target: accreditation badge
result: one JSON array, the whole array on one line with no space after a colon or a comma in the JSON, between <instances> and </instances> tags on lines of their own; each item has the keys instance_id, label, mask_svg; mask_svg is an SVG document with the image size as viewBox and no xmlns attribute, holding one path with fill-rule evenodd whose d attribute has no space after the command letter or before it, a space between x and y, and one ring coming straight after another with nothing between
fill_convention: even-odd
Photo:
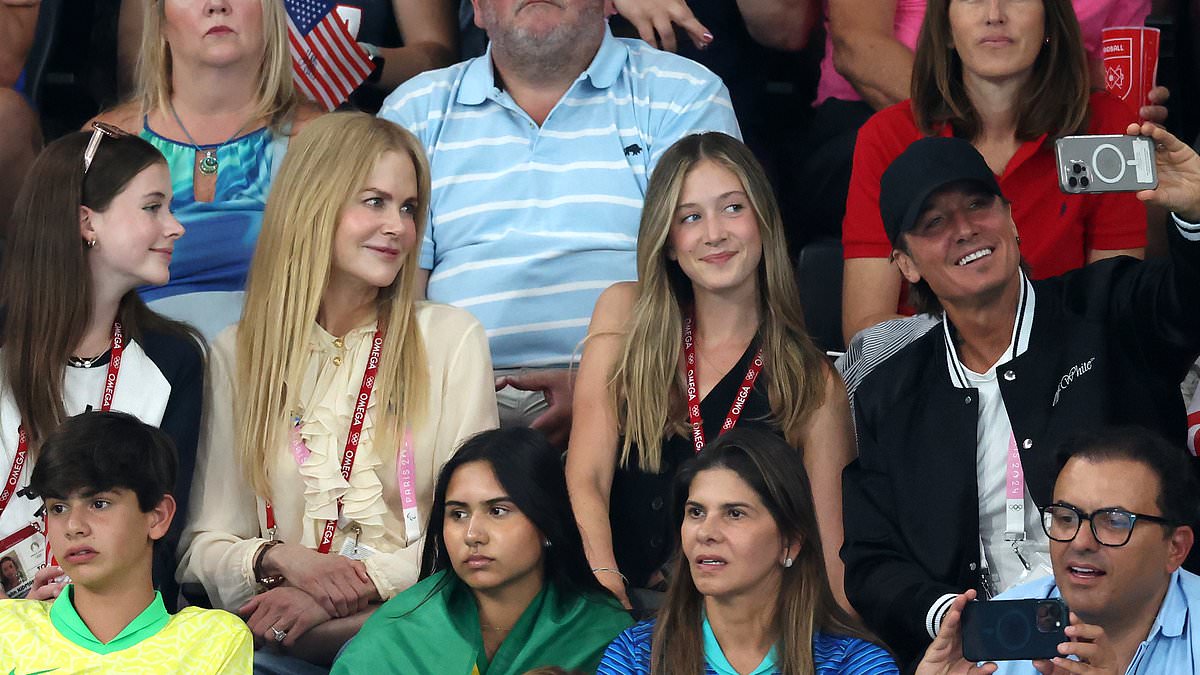
<instances>
[{"instance_id":1,"label":"accreditation badge","mask_svg":"<svg viewBox=\"0 0 1200 675\"><path fill-rule=\"evenodd\" d=\"M8 598L21 599L27 596L33 584L35 574L45 560L46 539L42 533L32 529L30 533L0 553L0 585Z\"/></svg>"}]
</instances>

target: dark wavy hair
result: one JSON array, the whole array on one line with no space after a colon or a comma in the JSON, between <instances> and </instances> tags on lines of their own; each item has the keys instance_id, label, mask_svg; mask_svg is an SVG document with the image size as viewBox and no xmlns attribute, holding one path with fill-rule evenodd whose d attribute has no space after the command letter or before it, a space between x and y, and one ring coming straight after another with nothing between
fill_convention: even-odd
<instances>
[{"instance_id":1,"label":"dark wavy hair","mask_svg":"<svg viewBox=\"0 0 1200 675\"><path fill-rule=\"evenodd\" d=\"M740 424L707 445L701 453L683 465L676 476L671 506L677 538L683 523L691 484L698 474L712 469L727 469L737 474L760 498L782 535L801 542L793 567L781 568L781 583L775 606L762 608L773 617L774 641L778 649L777 669L784 675L811 675L814 671L813 636L818 632L875 641L868 631L837 604L829 585L809 481L802 460L802 453L759 425ZM675 556L670 584L654 630L651 660L651 675L704 672L703 623L703 596L696 587L687 558L682 554Z\"/></svg>"},{"instance_id":2,"label":"dark wavy hair","mask_svg":"<svg viewBox=\"0 0 1200 675\"><path fill-rule=\"evenodd\" d=\"M174 444L166 433L123 412L93 410L67 419L47 437L31 475L30 489L41 498L66 499L76 491L88 494L123 488L135 493L141 512L150 512L175 489L178 459Z\"/></svg>"},{"instance_id":3,"label":"dark wavy hair","mask_svg":"<svg viewBox=\"0 0 1200 675\"><path fill-rule=\"evenodd\" d=\"M569 498L560 455L538 431L526 428L506 428L482 432L468 439L441 469L435 487L422 556L420 578L424 579L443 570L453 571L445 543L443 528L447 489L454 472L461 466L474 462L486 462L513 503L538 529L551 544L544 551L544 577L547 583L556 583L560 588L607 593L594 576L587 561Z\"/></svg>"}]
</instances>

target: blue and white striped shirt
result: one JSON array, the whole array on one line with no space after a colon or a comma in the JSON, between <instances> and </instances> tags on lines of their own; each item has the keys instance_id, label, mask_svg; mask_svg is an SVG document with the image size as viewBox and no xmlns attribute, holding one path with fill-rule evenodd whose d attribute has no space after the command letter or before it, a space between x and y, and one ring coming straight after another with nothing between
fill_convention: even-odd
<instances>
[{"instance_id":1,"label":"blue and white striped shirt","mask_svg":"<svg viewBox=\"0 0 1200 675\"><path fill-rule=\"evenodd\" d=\"M642 41L614 38L608 30L592 63L576 80L540 127L496 84L490 54L413 78L387 97L379 116L405 126L421 140L430 158L433 186L430 219L423 243L420 265L430 271L428 299L469 309L483 324L489 337L494 365L499 368L567 365L576 354L600 291L616 282L636 279L636 234L649 173L663 152L681 136L700 131L720 131L741 138L726 88L717 76L690 60L651 48Z\"/></svg>"}]
</instances>

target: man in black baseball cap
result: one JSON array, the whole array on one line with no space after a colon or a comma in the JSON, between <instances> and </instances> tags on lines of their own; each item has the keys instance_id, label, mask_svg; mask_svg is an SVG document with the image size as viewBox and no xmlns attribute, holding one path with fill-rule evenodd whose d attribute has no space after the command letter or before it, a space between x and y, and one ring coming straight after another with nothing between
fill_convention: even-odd
<instances>
[{"instance_id":1,"label":"man in black baseball cap","mask_svg":"<svg viewBox=\"0 0 1200 675\"><path fill-rule=\"evenodd\" d=\"M993 173L977 150L967 140L951 137L929 137L915 142L892 162L881 177L880 208L885 230L891 243L895 245L899 235L912 229L928 199L934 193L954 182L973 182L981 189L994 196L1003 196Z\"/></svg>"},{"instance_id":2,"label":"man in black baseball cap","mask_svg":"<svg viewBox=\"0 0 1200 675\"><path fill-rule=\"evenodd\" d=\"M913 289L919 309L942 317L942 323L875 368L858 387L855 404L859 457L844 473L846 592L856 610L905 662L916 658L932 639L956 594L972 588L986 595L1050 573L1047 541L1036 507L1049 503L1055 472L1053 449L1074 432L1105 424L1135 424L1155 430L1184 449L1185 413L1178 385L1200 349L1200 224L1200 183L1200 157L1164 130L1148 125L1128 131L1152 135L1158 144L1159 189L1138 194L1177 213L1170 227L1171 259L1144 263L1124 256L1035 283L1023 274L1016 227L990 168L968 141L951 138L926 138L913 143L881 176L880 210L897 265Z\"/></svg>"},{"instance_id":3,"label":"man in black baseball cap","mask_svg":"<svg viewBox=\"0 0 1200 675\"><path fill-rule=\"evenodd\" d=\"M938 295L931 291L926 275L945 276L934 262L926 259L930 246L939 247L935 253L951 256L948 276L961 279L968 296L974 295L980 281L1006 282L1008 295L1015 298L1019 287L1018 270L1012 263L1019 265L1019 241L1007 202L1003 197L994 175L982 157L969 142L958 138L932 137L916 141L890 165L881 178L880 209L885 229L894 249L893 257L910 286L910 299L920 313L940 314L943 307ZM951 283L941 288L943 295L962 296ZM925 275L916 269L918 259L922 260ZM959 231L958 225L975 232Z\"/></svg>"}]
</instances>

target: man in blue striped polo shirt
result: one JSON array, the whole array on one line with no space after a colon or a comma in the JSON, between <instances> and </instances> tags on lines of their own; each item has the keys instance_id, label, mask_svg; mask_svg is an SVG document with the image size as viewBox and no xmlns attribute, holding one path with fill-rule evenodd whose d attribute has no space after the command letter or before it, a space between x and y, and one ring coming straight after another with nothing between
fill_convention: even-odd
<instances>
[{"instance_id":1,"label":"man in blue striped polo shirt","mask_svg":"<svg viewBox=\"0 0 1200 675\"><path fill-rule=\"evenodd\" d=\"M688 133L717 130L741 137L726 89L718 77L692 61L653 49L641 41L614 38L605 25L603 0L474 0L476 23L487 32L491 43L484 56L413 78L389 95L379 115L406 127L420 137L430 157L433 185L431 212L421 254L429 299L468 308L481 320L488 334L499 384L512 385L499 393L502 424L531 424L563 446L569 433L571 396L568 366L576 359L597 296L613 282L636 279L635 249L639 218L649 174L658 158L672 143Z\"/></svg>"}]
</instances>

